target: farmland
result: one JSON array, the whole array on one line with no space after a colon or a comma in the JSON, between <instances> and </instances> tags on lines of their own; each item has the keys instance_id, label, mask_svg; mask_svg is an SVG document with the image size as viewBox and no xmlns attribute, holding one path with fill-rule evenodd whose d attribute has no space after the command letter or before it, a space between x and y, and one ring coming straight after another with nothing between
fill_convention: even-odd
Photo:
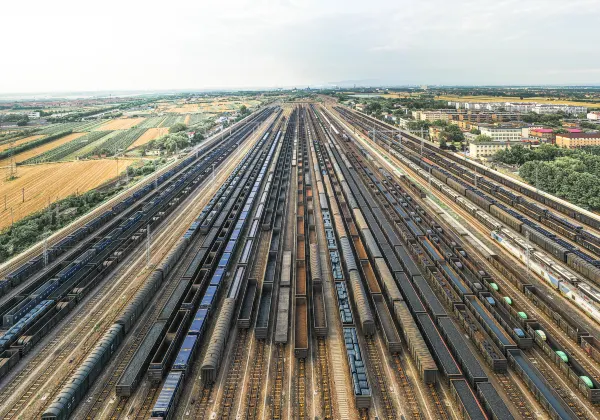
<instances>
[{"instance_id":1,"label":"farmland","mask_svg":"<svg viewBox=\"0 0 600 420\"><path fill-rule=\"evenodd\" d=\"M24 217L47 206L49 200L52 202L76 193L81 193L100 186L117 175L117 164L120 173L135 162L134 160L110 160L96 160L58 163L19 167L18 172L18 178L10 181L3 179L0 185L0 197L7 197L7 211L3 205L0 209L0 230L11 225L11 209L15 221ZM25 189L25 202L22 201L22 189Z\"/></svg>"},{"instance_id":2,"label":"farmland","mask_svg":"<svg viewBox=\"0 0 600 420\"><path fill-rule=\"evenodd\" d=\"M183 123L183 122L185 118L183 115L168 115L159 126L160 127L170 127L178 123Z\"/></svg>"},{"instance_id":3,"label":"farmland","mask_svg":"<svg viewBox=\"0 0 600 420\"><path fill-rule=\"evenodd\" d=\"M119 130L123 130L131 128L143 122L145 118L121 118L119 119L111 120L93 129L96 131L104 131Z\"/></svg>"},{"instance_id":4,"label":"farmland","mask_svg":"<svg viewBox=\"0 0 600 420\"><path fill-rule=\"evenodd\" d=\"M100 144L83 157L102 155L113 155L125 150L141 136L147 129L141 128L132 128L132 129L120 132Z\"/></svg>"},{"instance_id":5,"label":"farmland","mask_svg":"<svg viewBox=\"0 0 600 420\"><path fill-rule=\"evenodd\" d=\"M71 138L71 140L78 139L77 141L64 142L64 143L56 145L57 146L46 150L39 154L33 156L27 160L23 161L24 164L31 164L47 162L52 162L61 160L73 153L89 144L93 143L99 139L107 135L110 132L102 131L95 131L87 133L78 133L86 136L80 137Z\"/></svg>"},{"instance_id":6,"label":"farmland","mask_svg":"<svg viewBox=\"0 0 600 420\"><path fill-rule=\"evenodd\" d=\"M87 134L82 132L83 133L72 133L55 141L51 142L45 144L21 153L17 154L14 158L16 163L20 163L49 151L67 144ZM3 167L9 165L11 159L7 158L0 161L0 167Z\"/></svg>"},{"instance_id":7,"label":"farmland","mask_svg":"<svg viewBox=\"0 0 600 420\"><path fill-rule=\"evenodd\" d=\"M20 146L31 141L33 141L41 138L45 136L40 134L41 135L34 135L23 138L15 141L6 143L0 145L0 152L10 148Z\"/></svg>"},{"instance_id":8,"label":"farmland","mask_svg":"<svg viewBox=\"0 0 600 420\"><path fill-rule=\"evenodd\" d=\"M144 119L146 120L137 125L137 127L142 128L154 128L159 127L162 122L164 121L165 117L163 116L159 116L155 117L151 117Z\"/></svg>"},{"instance_id":9,"label":"farmland","mask_svg":"<svg viewBox=\"0 0 600 420\"><path fill-rule=\"evenodd\" d=\"M164 135L168 134L168 127L160 127L158 128L150 128L139 137L128 148L128 150L135 149L133 148L139 147L151 141Z\"/></svg>"},{"instance_id":10,"label":"farmland","mask_svg":"<svg viewBox=\"0 0 600 420\"><path fill-rule=\"evenodd\" d=\"M120 172L135 161L139 161L140 147L169 133L169 129L176 124L183 123L192 131L208 132L214 125L215 119L225 113L230 117L236 117L236 113L243 103L250 108L260 104L259 100L237 97L212 97L203 96L194 98L175 98L161 99L145 104L117 109L113 115L103 115L100 119L80 120L73 119L69 122L32 125L24 128L0 131L0 178L2 183L0 194L6 195L8 209L13 208L14 220L18 220L44 207L49 199L63 198L77 191L82 192L92 189L116 176L116 160L105 158L122 152L125 156L119 165ZM66 113L66 119L91 109L77 104L71 108L67 105L57 108L56 112ZM0 211L1 217L0 229L10 224L10 213ZM14 154L14 161L17 165L15 179L8 181L8 175L14 175L14 168L10 168L10 153ZM172 153L162 145L159 154ZM22 188L25 188L25 203L21 202Z\"/></svg>"},{"instance_id":11,"label":"farmland","mask_svg":"<svg viewBox=\"0 0 600 420\"><path fill-rule=\"evenodd\" d=\"M447 95L442 95L435 98L439 100L452 101L481 102L537 102L543 104L563 104L573 106L583 106L593 108L598 108L598 103L590 102L570 101L558 98L542 97L533 97L529 98L525 97L522 98L518 97L506 97L484 96L469 96Z\"/></svg>"}]
</instances>

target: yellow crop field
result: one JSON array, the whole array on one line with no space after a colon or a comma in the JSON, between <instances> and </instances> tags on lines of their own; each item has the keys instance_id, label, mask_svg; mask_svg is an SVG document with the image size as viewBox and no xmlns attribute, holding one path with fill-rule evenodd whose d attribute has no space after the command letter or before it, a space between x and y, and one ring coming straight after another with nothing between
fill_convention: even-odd
<instances>
[{"instance_id":1,"label":"yellow crop field","mask_svg":"<svg viewBox=\"0 0 600 420\"><path fill-rule=\"evenodd\" d=\"M191 118L191 115L190 114L186 115L186 116L184 120L184 124L187 125L188 125Z\"/></svg>"},{"instance_id":2,"label":"yellow crop field","mask_svg":"<svg viewBox=\"0 0 600 420\"><path fill-rule=\"evenodd\" d=\"M141 123L146 118L120 118L113 120L109 121L95 128L94 127L94 131L102 131L123 130L128 129Z\"/></svg>"},{"instance_id":3,"label":"yellow crop field","mask_svg":"<svg viewBox=\"0 0 600 420\"><path fill-rule=\"evenodd\" d=\"M201 112L197 103L193 103L195 104L174 104L173 107L165 108L165 112L176 113L180 113L184 114L189 113L196 113Z\"/></svg>"},{"instance_id":4,"label":"yellow crop field","mask_svg":"<svg viewBox=\"0 0 600 420\"><path fill-rule=\"evenodd\" d=\"M0 196L3 202L5 194L7 199L7 210L4 210L4 202L0 208L0 229L11 225L11 207L14 221L19 220L34 212L42 209L48 205L48 200L53 201L64 198L77 192L82 193L99 186L117 175L117 163L119 172L124 171L129 166L135 163L135 160L119 159L118 164L115 160L104 159L106 160L95 160L45 164L18 167L18 178L10 181L3 177L0 186ZM25 202L21 201L23 188L25 192Z\"/></svg>"},{"instance_id":5,"label":"yellow crop field","mask_svg":"<svg viewBox=\"0 0 600 420\"><path fill-rule=\"evenodd\" d=\"M22 139L18 140L13 143L7 143L0 145L0 152L10 148L13 147L19 146L26 143L42 138L45 135L32 135L34 136L29 136Z\"/></svg>"},{"instance_id":6,"label":"yellow crop field","mask_svg":"<svg viewBox=\"0 0 600 420\"><path fill-rule=\"evenodd\" d=\"M574 106L596 107L600 107L600 103L570 101L556 98L540 97L525 97L521 99L518 97L502 97L480 96L466 96L442 95L435 98L439 100L450 101L479 102L535 102L543 104L564 104Z\"/></svg>"},{"instance_id":7,"label":"yellow crop field","mask_svg":"<svg viewBox=\"0 0 600 420\"><path fill-rule=\"evenodd\" d=\"M168 127L159 127L157 128L150 128L145 132L132 144L127 149L130 150L143 145L147 143L168 133L169 129Z\"/></svg>"},{"instance_id":8,"label":"yellow crop field","mask_svg":"<svg viewBox=\"0 0 600 420\"><path fill-rule=\"evenodd\" d=\"M87 134L86 132L82 132L78 133L73 133L56 140L26 151L21 153L14 156L16 162L18 163L43 153L54 148L62 145L74 140ZM11 159L7 158L0 161L0 168L6 167L10 164L10 160Z\"/></svg>"}]
</instances>

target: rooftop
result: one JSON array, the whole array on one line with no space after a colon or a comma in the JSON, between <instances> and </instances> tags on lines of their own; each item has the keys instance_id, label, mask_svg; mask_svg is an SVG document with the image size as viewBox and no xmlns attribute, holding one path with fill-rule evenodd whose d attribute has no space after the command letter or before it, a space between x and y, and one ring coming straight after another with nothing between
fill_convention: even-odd
<instances>
[{"instance_id":1,"label":"rooftop","mask_svg":"<svg viewBox=\"0 0 600 420\"><path fill-rule=\"evenodd\" d=\"M600 133L586 133L581 132L577 133L573 133L557 134L557 137L569 138L573 139L584 138L600 138Z\"/></svg>"}]
</instances>

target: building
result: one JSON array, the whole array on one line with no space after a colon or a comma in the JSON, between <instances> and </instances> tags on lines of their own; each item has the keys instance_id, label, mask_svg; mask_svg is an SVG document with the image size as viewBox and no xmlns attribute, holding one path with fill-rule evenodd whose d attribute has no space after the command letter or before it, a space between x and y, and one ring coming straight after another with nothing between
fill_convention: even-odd
<instances>
[{"instance_id":1,"label":"building","mask_svg":"<svg viewBox=\"0 0 600 420\"><path fill-rule=\"evenodd\" d=\"M400 118L402 117L398 118L398 126L402 128L408 128L408 125L409 123L415 121L407 118Z\"/></svg>"},{"instance_id":2,"label":"building","mask_svg":"<svg viewBox=\"0 0 600 420\"><path fill-rule=\"evenodd\" d=\"M587 119L590 120L600 120L600 111L592 111L587 114Z\"/></svg>"},{"instance_id":3,"label":"building","mask_svg":"<svg viewBox=\"0 0 600 420\"><path fill-rule=\"evenodd\" d=\"M364 112L366 107L366 105L364 104L356 104L355 108L356 108L357 111Z\"/></svg>"},{"instance_id":4,"label":"building","mask_svg":"<svg viewBox=\"0 0 600 420\"><path fill-rule=\"evenodd\" d=\"M471 158L476 159L485 158L489 157L493 155L497 152L505 149L511 146L510 142L502 141L503 142L497 141L499 142L493 141L495 142L470 142L469 147L469 154Z\"/></svg>"},{"instance_id":5,"label":"building","mask_svg":"<svg viewBox=\"0 0 600 420\"><path fill-rule=\"evenodd\" d=\"M434 126L430 126L429 129L429 138L432 140L439 141L441 132L444 130L444 127Z\"/></svg>"},{"instance_id":6,"label":"building","mask_svg":"<svg viewBox=\"0 0 600 420\"><path fill-rule=\"evenodd\" d=\"M529 137L553 143L555 139L554 129L544 128L534 128L529 130Z\"/></svg>"},{"instance_id":7,"label":"building","mask_svg":"<svg viewBox=\"0 0 600 420\"><path fill-rule=\"evenodd\" d=\"M424 121L426 120L431 121L442 120L446 121L453 118L450 117L457 114L456 110L452 109L440 109L438 110L431 110L423 111L419 110L415 111L412 111L412 115L415 120L420 121Z\"/></svg>"},{"instance_id":8,"label":"building","mask_svg":"<svg viewBox=\"0 0 600 420\"><path fill-rule=\"evenodd\" d=\"M557 146L567 148L578 148L588 146L600 146L600 133L569 133L565 134L557 134L556 137L555 142Z\"/></svg>"},{"instance_id":9,"label":"building","mask_svg":"<svg viewBox=\"0 0 600 420\"><path fill-rule=\"evenodd\" d=\"M583 114L587 113L587 108L582 106L575 106L556 104L537 104L531 111L538 114L553 114L561 112L568 114Z\"/></svg>"},{"instance_id":10,"label":"building","mask_svg":"<svg viewBox=\"0 0 600 420\"><path fill-rule=\"evenodd\" d=\"M489 126L491 125L479 125L478 127L482 135L486 135L490 137L495 141L520 141L522 137L522 127Z\"/></svg>"},{"instance_id":11,"label":"building","mask_svg":"<svg viewBox=\"0 0 600 420\"><path fill-rule=\"evenodd\" d=\"M471 142L469 145L469 154L471 158L476 159L487 158L493 155L497 152L511 147L516 144L520 144L528 147L537 146L537 142L525 141L512 142L504 141L496 141L492 142Z\"/></svg>"},{"instance_id":12,"label":"building","mask_svg":"<svg viewBox=\"0 0 600 420\"><path fill-rule=\"evenodd\" d=\"M28 118L31 119L39 119L40 117L40 112L38 111L34 112L31 112L27 114Z\"/></svg>"}]
</instances>

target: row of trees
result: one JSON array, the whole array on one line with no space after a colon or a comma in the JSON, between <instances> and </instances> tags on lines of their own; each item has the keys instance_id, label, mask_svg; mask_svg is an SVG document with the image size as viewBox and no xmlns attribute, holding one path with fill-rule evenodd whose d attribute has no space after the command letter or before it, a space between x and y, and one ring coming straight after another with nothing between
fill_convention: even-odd
<instances>
[{"instance_id":1,"label":"row of trees","mask_svg":"<svg viewBox=\"0 0 600 420\"><path fill-rule=\"evenodd\" d=\"M91 191L84 194L71 196L55 203L49 208L33 214L16 222L12 227L9 227L0 232L0 263L3 262L51 234L87 212L111 196L117 193L120 189L116 187L108 190L98 191Z\"/></svg>"},{"instance_id":2,"label":"row of trees","mask_svg":"<svg viewBox=\"0 0 600 420\"><path fill-rule=\"evenodd\" d=\"M594 210L600 209L600 177L596 175L582 171L581 162L574 158L562 157L553 162L535 161L528 162L521 166L519 174L524 180L540 189L572 202L574 204Z\"/></svg>"},{"instance_id":3,"label":"row of trees","mask_svg":"<svg viewBox=\"0 0 600 420\"><path fill-rule=\"evenodd\" d=\"M519 165L519 174L524 180L540 189L556 195L573 203L593 210L600 209L600 147L593 147L582 149L565 149L552 145L544 144L537 148L532 149L517 145L511 148L497 152L493 159L506 164Z\"/></svg>"},{"instance_id":4,"label":"row of trees","mask_svg":"<svg viewBox=\"0 0 600 420\"><path fill-rule=\"evenodd\" d=\"M143 153L144 153L148 150L157 150L164 151L169 154L173 154L178 150L180 150L204 140L204 136L198 131L192 136L190 137L187 132L188 128L184 123L178 123L169 128L169 133L157 139L151 141L142 147Z\"/></svg>"}]
</instances>

